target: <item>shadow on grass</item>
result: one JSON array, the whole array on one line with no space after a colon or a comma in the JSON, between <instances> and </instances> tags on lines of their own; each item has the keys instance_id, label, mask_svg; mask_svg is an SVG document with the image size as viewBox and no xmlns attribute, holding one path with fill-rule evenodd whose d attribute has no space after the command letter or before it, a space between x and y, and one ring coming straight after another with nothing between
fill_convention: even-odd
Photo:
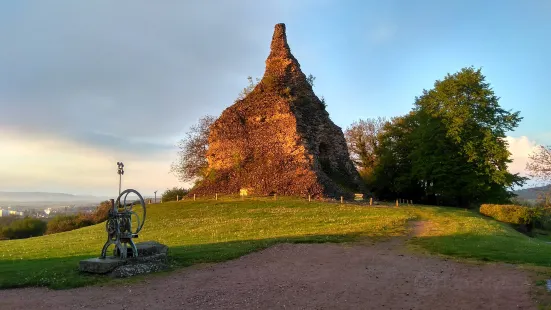
<instances>
[{"instance_id":1,"label":"shadow on grass","mask_svg":"<svg viewBox=\"0 0 551 310\"><path fill-rule=\"evenodd\" d=\"M418 246L433 253L467 259L471 259L483 261L499 262L519 264L525 264L538 266L551 267L551 245L539 240L522 235L486 235L470 234L457 234L441 236L427 236L415 237L409 241L414 245Z\"/></svg>"},{"instance_id":2,"label":"shadow on grass","mask_svg":"<svg viewBox=\"0 0 551 310\"><path fill-rule=\"evenodd\" d=\"M89 285L122 282L132 280L120 279L112 279L107 276L82 273L78 270L79 261L85 259L98 256L83 255L70 257L26 260L0 260L0 289L8 288L45 286L54 289L65 289ZM280 243L340 243L358 240L361 234L347 234L345 235L316 235L297 237L285 237L255 240L248 240L206 244L169 247L169 261L172 270L201 263L214 263L234 259L252 252L258 251Z\"/></svg>"}]
</instances>

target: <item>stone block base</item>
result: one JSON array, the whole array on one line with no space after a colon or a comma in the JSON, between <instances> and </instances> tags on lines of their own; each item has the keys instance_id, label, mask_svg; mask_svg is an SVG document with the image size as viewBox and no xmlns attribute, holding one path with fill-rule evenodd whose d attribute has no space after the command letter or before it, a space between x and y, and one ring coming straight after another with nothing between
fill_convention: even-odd
<instances>
[{"instance_id":1,"label":"stone block base","mask_svg":"<svg viewBox=\"0 0 551 310\"><path fill-rule=\"evenodd\" d=\"M138 257L130 257L126 259L121 259L117 257L93 258L80 261L79 268L81 272L100 274L104 274L118 278L129 277L140 274L160 271L168 268L167 262L168 248L167 246L153 241L149 241L135 244L138 250Z\"/></svg>"}]
</instances>

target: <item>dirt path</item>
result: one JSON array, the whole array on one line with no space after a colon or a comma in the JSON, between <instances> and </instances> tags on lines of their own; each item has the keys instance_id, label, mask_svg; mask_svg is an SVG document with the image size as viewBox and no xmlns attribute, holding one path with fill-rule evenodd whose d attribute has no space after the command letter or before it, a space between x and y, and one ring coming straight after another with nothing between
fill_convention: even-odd
<instances>
[{"instance_id":1,"label":"dirt path","mask_svg":"<svg viewBox=\"0 0 551 310\"><path fill-rule=\"evenodd\" d=\"M146 282L122 286L81 288L61 291L53 291L41 288L16 289L0 291L0 309L195 309L502 309L536 309L529 295L530 284L526 274L511 267L496 265L484 265L464 264L433 257L407 254L396 240L373 245L365 244L344 245L330 244L283 244L227 262L208 266L194 267L163 276L149 278Z\"/></svg>"}]
</instances>

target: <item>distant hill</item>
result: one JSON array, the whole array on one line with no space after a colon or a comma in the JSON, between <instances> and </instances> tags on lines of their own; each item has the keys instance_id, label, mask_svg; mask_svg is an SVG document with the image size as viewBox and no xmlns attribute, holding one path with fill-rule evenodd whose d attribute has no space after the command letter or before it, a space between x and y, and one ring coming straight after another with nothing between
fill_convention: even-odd
<instances>
[{"instance_id":1,"label":"distant hill","mask_svg":"<svg viewBox=\"0 0 551 310\"><path fill-rule=\"evenodd\" d=\"M16 202L37 203L54 202L59 203L63 202L70 203L84 203L99 202L111 199L114 199L118 198L114 195L111 197L107 197L88 195L77 195L62 193L40 192L8 192L0 191L0 202ZM155 198L152 194L151 196L143 196L144 199ZM161 195L158 195L156 199L160 199Z\"/></svg>"},{"instance_id":2,"label":"distant hill","mask_svg":"<svg viewBox=\"0 0 551 310\"><path fill-rule=\"evenodd\" d=\"M536 187L530 188L513 191L514 194L518 195L518 199L519 198L527 200L537 200L539 195L546 192L550 192L551 190L551 184L546 186Z\"/></svg>"}]
</instances>

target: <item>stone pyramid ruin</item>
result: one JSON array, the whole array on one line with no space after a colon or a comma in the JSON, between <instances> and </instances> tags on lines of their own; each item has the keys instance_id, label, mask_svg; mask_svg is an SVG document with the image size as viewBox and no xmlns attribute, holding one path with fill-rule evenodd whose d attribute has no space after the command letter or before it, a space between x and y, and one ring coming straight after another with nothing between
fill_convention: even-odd
<instances>
[{"instance_id":1,"label":"stone pyramid ruin","mask_svg":"<svg viewBox=\"0 0 551 310\"><path fill-rule=\"evenodd\" d=\"M314 93L298 62L292 54L287 41L285 24L276 24L263 78L248 95L223 111L211 128L207 155L208 163L208 176L191 191L198 195L237 194L244 190L249 195L268 195L273 194L289 196L336 198L343 196L349 200L356 193L364 193L365 189L358 173L350 159L342 129L331 121L323 103Z\"/></svg>"}]
</instances>

